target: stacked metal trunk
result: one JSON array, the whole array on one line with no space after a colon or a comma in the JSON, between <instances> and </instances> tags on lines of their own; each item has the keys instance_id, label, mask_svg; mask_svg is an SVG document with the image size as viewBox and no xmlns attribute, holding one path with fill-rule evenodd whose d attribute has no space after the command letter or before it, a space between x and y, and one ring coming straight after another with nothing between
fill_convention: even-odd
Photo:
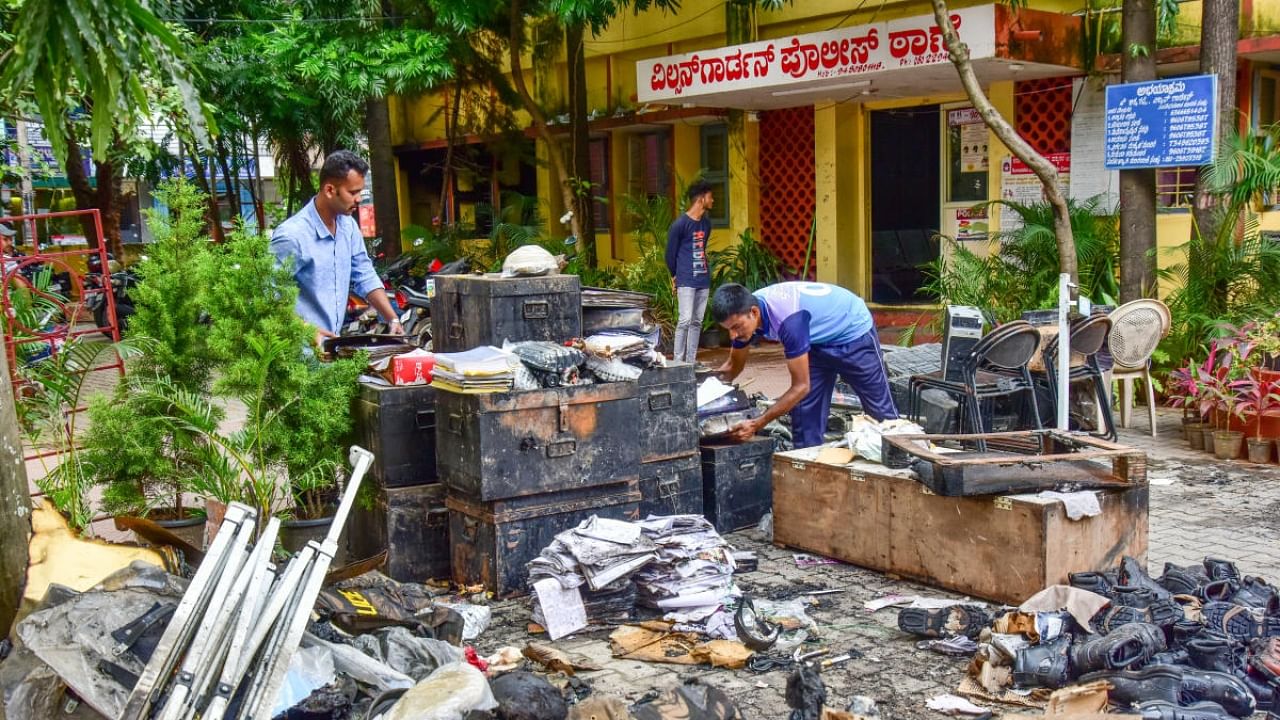
<instances>
[{"instance_id":1,"label":"stacked metal trunk","mask_svg":"<svg viewBox=\"0 0 1280 720\"><path fill-rule=\"evenodd\" d=\"M385 550L388 557L382 571L394 579L405 582L450 578L450 555L445 490L437 475L436 458L437 390L428 386L391 386L361 383L354 409L358 442L374 451L375 459L370 474L370 488L354 511L347 539L349 558L360 559L371 557Z\"/></svg>"},{"instance_id":2,"label":"stacked metal trunk","mask_svg":"<svg viewBox=\"0 0 1280 720\"><path fill-rule=\"evenodd\" d=\"M639 426L641 515L702 514L704 509L702 475L698 453L699 432L696 416L696 386L694 367L686 363L673 363L665 367L648 369L641 376L638 383L640 421Z\"/></svg>"}]
</instances>

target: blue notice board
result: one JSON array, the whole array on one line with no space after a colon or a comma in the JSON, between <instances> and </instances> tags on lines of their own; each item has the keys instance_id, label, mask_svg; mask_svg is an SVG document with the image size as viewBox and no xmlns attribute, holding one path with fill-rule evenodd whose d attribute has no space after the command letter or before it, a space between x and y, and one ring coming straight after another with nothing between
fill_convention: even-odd
<instances>
[{"instance_id":1,"label":"blue notice board","mask_svg":"<svg viewBox=\"0 0 1280 720\"><path fill-rule=\"evenodd\" d=\"M1205 165L1212 161L1216 144L1217 75L1201 75L1107 86L1105 97L1105 168L1110 169L1130 169Z\"/></svg>"}]
</instances>

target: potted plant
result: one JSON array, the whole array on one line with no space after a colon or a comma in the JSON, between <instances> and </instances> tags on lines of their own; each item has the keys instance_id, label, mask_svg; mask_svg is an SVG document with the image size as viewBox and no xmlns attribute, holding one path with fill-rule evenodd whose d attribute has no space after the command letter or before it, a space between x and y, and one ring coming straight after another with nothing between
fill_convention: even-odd
<instances>
[{"instance_id":1,"label":"potted plant","mask_svg":"<svg viewBox=\"0 0 1280 720\"><path fill-rule=\"evenodd\" d=\"M1269 463L1271 455L1272 439L1262 437L1262 420L1265 413L1280 403L1280 389L1273 381L1251 378L1234 381L1233 385L1237 395L1237 410L1242 420L1247 420L1248 415L1253 414L1254 436L1247 439L1248 459L1255 463Z\"/></svg>"},{"instance_id":2,"label":"potted plant","mask_svg":"<svg viewBox=\"0 0 1280 720\"><path fill-rule=\"evenodd\" d=\"M1217 429L1218 411L1222 399L1220 378L1214 368L1214 353L1210 353L1204 362L1194 368L1194 382L1197 410L1202 421L1200 429L1201 439L1200 449L1210 453L1214 453L1214 433Z\"/></svg>"},{"instance_id":3,"label":"potted plant","mask_svg":"<svg viewBox=\"0 0 1280 720\"><path fill-rule=\"evenodd\" d=\"M1220 418L1219 428L1215 429L1213 437L1214 455L1221 460L1233 460L1240 458L1244 437L1244 432L1229 429L1231 417L1244 418L1244 404L1235 386L1238 381L1220 385L1220 398L1218 406L1218 414Z\"/></svg>"},{"instance_id":4,"label":"potted plant","mask_svg":"<svg viewBox=\"0 0 1280 720\"><path fill-rule=\"evenodd\" d=\"M1193 412L1196 405L1196 395L1193 371L1192 366L1188 365L1170 372L1166 384L1166 388L1170 406L1182 409L1182 435L1196 450L1203 447L1200 432L1202 422L1199 416Z\"/></svg>"}]
</instances>

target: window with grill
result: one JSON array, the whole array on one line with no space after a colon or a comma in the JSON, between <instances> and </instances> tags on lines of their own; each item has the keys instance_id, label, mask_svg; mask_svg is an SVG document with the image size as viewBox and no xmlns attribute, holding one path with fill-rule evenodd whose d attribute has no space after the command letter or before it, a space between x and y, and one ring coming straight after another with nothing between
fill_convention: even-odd
<instances>
[{"instance_id":1,"label":"window with grill","mask_svg":"<svg viewBox=\"0 0 1280 720\"><path fill-rule=\"evenodd\" d=\"M729 148L727 125L721 123L704 125L700 127L701 166L704 180L712 186L714 205L708 216L713 227L727 227L729 223Z\"/></svg>"},{"instance_id":2,"label":"window with grill","mask_svg":"<svg viewBox=\"0 0 1280 720\"><path fill-rule=\"evenodd\" d=\"M1198 169L1195 165L1172 168L1160 168L1156 170L1156 204L1158 208L1190 208L1192 202Z\"/></svg>"},{"instance_id":3,"label":"window with grill","mask_svg":"<svg viewBox=\"0 0 1280 720\"><path fill-rule=\"evenodd\" d=\"M671 161L670 150L671 136L670 129L665 129L628 135L628 165L627 169L628 193L635 197L671 196Z\"/></svg>"},{"instance_id":4,"label":"window with grill","mask_svg":"<svg viewBox=\"0 0 1280 720\"><path fill-rule=\"evenodd\" d=\"M593 197L592 210L594 227L598 231L610 231L612 215L608 201L610 197L609 176L609 142L607 137L590 138L589 145L589 157L591 192Z\"/></svg>"}]
</instances>

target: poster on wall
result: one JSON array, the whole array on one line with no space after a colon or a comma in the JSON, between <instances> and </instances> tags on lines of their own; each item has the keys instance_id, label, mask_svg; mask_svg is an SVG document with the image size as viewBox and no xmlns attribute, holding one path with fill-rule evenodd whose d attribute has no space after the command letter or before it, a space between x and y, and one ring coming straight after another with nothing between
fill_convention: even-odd
<instances>
[{"instance_id":1,"label":"poster on wall","mask_svg":"<svg viewBox=\"0 0 1280 720\"><path fill-rule=\"evenodd\" d=\"M976 172L985 172L988 168L989 131L976 110L972 108L962 108L948 111L948 126L959 129L961 172L967 173Z\"/></svg>"},{"instance_id":2,"label":"poster on wall","mask_svg":"<svg viewBox=\"0 0 1280 720\"><path fill-rule=\"evenodd\" d=\"M955 240L961 242L985 241L988 237L989 231L988 210L986 206L977 206L969 208L955 208Z\"/></svg>"},{"instance_id":3,"label":"poster on wall","mask_svg":"<svg viewBox=\"0 0 1280 720\"><path fill-rule=\"evenodd\" d=\"M1006 156L1002 163L1001 174L1001 201L1026 205L1040 203L1045 200L1042 184L1031 168L1015 157ZM1053 153L1045 156L1056 169L1059 177L1059 188L1063 195L1069 197L1071 157L1070 153ZM1000 211L1000 229L1006 231L1020 227L1022 223L1020 216L1011 208L1002 204Z\"/></svg>"}]
</instances>

